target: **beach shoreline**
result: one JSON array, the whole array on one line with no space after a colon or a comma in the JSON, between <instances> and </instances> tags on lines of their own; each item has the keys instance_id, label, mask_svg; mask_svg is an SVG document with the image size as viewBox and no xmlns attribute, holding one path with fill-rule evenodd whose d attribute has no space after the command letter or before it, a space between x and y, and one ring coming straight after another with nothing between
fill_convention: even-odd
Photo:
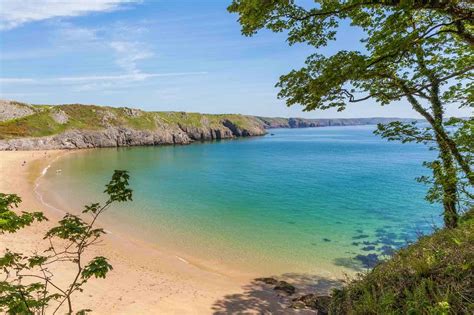
<instances>
[{"instance_id":1,"label":"beach shoreline","mask_svg":"<svg viewBox=\"0 0 474 315\"><path fill-rule=\"evenodd\" d=\"M78 294L74 299L77 304L77 309L88 308L92 309L94 314L140 314L158 312L165 314L203 314L218 313L215 309L223 311L224 302L228 294L244 296L251 286L256 285L251 274L240 274L232 270L213 270L172 253L163 251L149 243L114 232L104 236L104 243L91 249L91 257L99 255L108 257L114 268L105 279L94 279L86 286L84 294ZM14 234L1 235L0 244L2 251L8 248L12 250L28 253L46 248L42 238L47 229L60 219L66 212L41 202L41 196L37 191L38 180L56 160L68 154L74 154L79 150L56 150L52 151L0 151L0 171L3 175L0 181L0 191L6 193L15 193L23 199L19 211L43 211L50 221L43 223L36 223ZM271 308L281 308L280 297L265 288L258 288L265 291L265 297ZM71 273L70 266L59 266L55 274L59 283L67 283ZM230 306L239 308L237 300L236 305Z\"/></svg>"},{"instance_id":2,"label":"beach shoreline","mask_svg":"<svg viewBox=\"0 0 474 315\"><path fill-rule=\"evenodd\" d=\"M196 267L179 257L171 257L135 240L122 237L116 234L109 234L104 237L104 243L92 249L92 254L99 254L109 258L114 268L106 279L92 280L86 287L84 294L78 294L75 300L78 305L78 309L89 308L96 314L111 314L150 313L158 310L162 313L201 314L210 313L213 303L227 292L237 292L245 281L230 278L224 275L205 271ZM0 192L18 194L22 199L19 211L43 211L50 221L45 223L36 223L15 234L2 235L0 248L28 253L47 247L42 241L43 233L62 217L64 212L47 207L38 200L34 188L36 181L46 167L65 154L74 154L74 151L56 150L52 151L0 151L0 171L3 175L0 181ZM67 281L69 273L65 265L66 269L59 269L56 275L60 283Z\"/></svg>"}]
</instances>

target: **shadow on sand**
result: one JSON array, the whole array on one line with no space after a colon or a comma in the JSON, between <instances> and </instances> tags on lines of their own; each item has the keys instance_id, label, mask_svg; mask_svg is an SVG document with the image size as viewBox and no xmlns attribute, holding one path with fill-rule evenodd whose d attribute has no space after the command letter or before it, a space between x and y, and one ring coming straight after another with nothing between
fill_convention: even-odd
<instances>
[{"instance_id":1,"label":"shadow on sand","mask_svg":"<svg viewBox=\"0 0 474 315\"><path fill-rule=\"evenodd\" d=\"M290 296L273 290L274 286L266 284L260 281L254 280L250 283L242 287L243 292L241 293L227 295L213 304L212 308L215 315L226 314L317 314L317 311L307 310L299 310L288 308L294 298L307 294L312 293L323 295L329 294L333 288L341 287L343 280L330 279L312 275L304 274L288 273L274 278L285 281L296 287L296 293Z\"/></svg>"}]
</instances>

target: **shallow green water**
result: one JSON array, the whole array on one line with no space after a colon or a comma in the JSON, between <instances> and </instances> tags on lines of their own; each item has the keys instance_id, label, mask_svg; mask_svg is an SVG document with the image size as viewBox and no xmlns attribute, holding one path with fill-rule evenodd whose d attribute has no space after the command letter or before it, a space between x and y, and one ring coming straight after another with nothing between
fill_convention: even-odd
<instances>
[{"instance_id":1,"label":"shallow green water","mask_svg":"<svg viewBox=\"0 0 474 315\"><path fill-rule=\"evenodd\" d=\"M427 232L440 221L440 207L429 205L423 198L427 188L413 179L427 172L421 165L422 161L430 159L433 154L421 145L389 143L371 134L374 126L271 130L273 136L179 146L93 150L68 156L53 164L40 183L46 202L55 203L59 198L77 206L101 198L100 193L114 169L126 169L130 171L135 196L133 203L113 208L106 219L132 234L154 242L158 246L173 248L186 257L197 257L215 266L222 265L258 273L348 271L368 267L378 258L411 240L420 232Z\"/></svg>"}]
</instances>

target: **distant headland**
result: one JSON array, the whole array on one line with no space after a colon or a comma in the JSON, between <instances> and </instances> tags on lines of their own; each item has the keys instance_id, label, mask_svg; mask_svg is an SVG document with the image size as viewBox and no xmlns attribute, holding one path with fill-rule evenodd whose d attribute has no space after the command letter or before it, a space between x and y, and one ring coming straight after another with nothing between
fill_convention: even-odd
<instances>
[{"instance_id":1,"label":"distant headland","mask_svg":"<svg viewBox=\"0 0 474 315\"><path fill-rule=\"evenodd\" d=\"M208 114L177 112L150 112L124 107L114 107L76 104L54 105L33 105L14 101L0 100L0 150L28 150L73 149L104 147L143 146L174 144L188 144L193 142L265 135L268 129L275 128L295 128L341 126L368 125L391 122L396 120L409 121L414 119L385 118L310 119L300 118L277 118L232 114Z\"/></svg>"}]
</instances>

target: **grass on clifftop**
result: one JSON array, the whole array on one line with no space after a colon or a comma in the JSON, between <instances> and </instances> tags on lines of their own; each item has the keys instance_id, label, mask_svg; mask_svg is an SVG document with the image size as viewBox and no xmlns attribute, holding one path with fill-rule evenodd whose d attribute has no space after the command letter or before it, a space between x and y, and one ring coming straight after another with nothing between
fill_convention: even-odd
<instances>
[{"instance_id":1,"label":"grass on clifftop","mask_svg":"<svg viewBox=\"0 0 474 315\"><path fill-rule=\"evenodd\" d=\"M184 127L188 127L199 128L203 127L205 125L211 126L215 126L221 123L217 115L208 115L197 113L175 112L157 112L155 113L159 118L160 120L167 124L178 124Z\"/></svg>"},{"instance_id":2,"label":"grass on clifftop","mask_svg":"<svg viewBox=\"0 0 474 315\"><path fill-rule=\"evenodd\" d=\"M11 120L4 122L0 122L0 139L9 138L15 138L28 136L37 137L45 136L59 133L65 130L65 126L62 125L55 122L53 118L49 115L48 111L42 111L32 115L21 118Z\"/></svg>"},{"instance_id":3,"label":"grass on clifftop","mask_svg":"<svg viewBox=\"0 0 474 315\"><path fill-rule=\"evenodd\" d=\"M391 259L378 265L371 271L350 283L344 289L334 291L330 307L331 314L425 314L474 314L474 210L470 210L463 218L458 228L450 230L446 229L439 230L432 235L422 237L414 244L397 252Z\"/></svg>"},{"instance_id":4,"label":"grass on clifftop","mask_svg":"<svg viewBox=\"0 0 474 315\"><path fill-rule=\"evenodd\" d=\"M260 121L255 118L236 114L222 115L176 112L148 112L124 108L105 107L92 105L71 104L54 106L42 105L34 105L30 107L35 109L34 114L0 123L0 139L6 139L26 137L37 137L55 135L71 129L86 130L97 130L106 128L110 126L121 127L127 127L139 130L152 130L160 126L169 127L196 128L222 128L224 120L230 120L237 127L243 129L250 129L259 126ZM66 121L62 122L55 119L55 115L66 117Z\"/></svg>"},{"instance_id":5,"label":"grass on clifftop","mask_svg":"<svg viewBox=\"0 0 474 315\"><path fill-rule=\"evenodd\" d=\"M214 127L216 128L221 127L224 120L229 120L237 127L241 129L250 129L257 126L260 123L255 118L237 114L204 114L196 113L174 112L155 112L154 114L158 116L161 121L170 124L178 124L184 127L202 128L209 127Z\"/></svg>"}]
</instances>

